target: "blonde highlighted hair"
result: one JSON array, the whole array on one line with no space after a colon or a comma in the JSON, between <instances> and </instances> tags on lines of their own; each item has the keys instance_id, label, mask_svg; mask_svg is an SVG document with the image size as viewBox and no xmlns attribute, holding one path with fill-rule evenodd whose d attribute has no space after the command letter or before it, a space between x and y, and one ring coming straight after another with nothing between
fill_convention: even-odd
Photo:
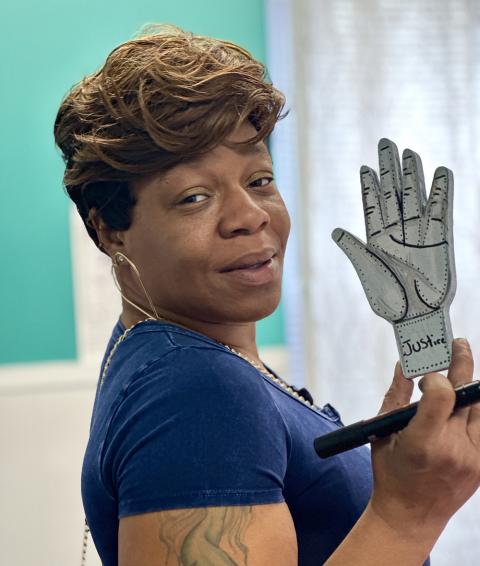
<instances>
[{"instance_id":1,"label":"blonde highlighted hair","mask_svg":"<svg viewBox=\"0 0 480 566\"><path fill-rule=\"evenodd\" d=\"M108 226L120 230L129 229L130 211L135 201L128 184L134 179L153 172L161 172L206 152L225 140L237 125L247 120L255 127L257 134L245 143L255 143L266 138L282 115L285 98L267 79L265 67L246 50L230 42L191 34L173 26L150 26L140 36L119 46L110 53L101 69L86 77L69 92L62 102L54 126L55 141L61 150L65 163L64 184L69 195L75 203L90 235L98 246L97 234L88 219L90 209L95 207Z\"/></svg>"}]
</instances>

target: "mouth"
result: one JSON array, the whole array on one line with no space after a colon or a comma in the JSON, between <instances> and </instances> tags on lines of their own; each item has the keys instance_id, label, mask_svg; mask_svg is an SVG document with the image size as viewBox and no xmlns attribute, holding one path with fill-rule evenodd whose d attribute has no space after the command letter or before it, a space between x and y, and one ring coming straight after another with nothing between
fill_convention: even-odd
<instances>
[{"instance_id":1,"label":"mouth","mask_svg":"<svg viewBox=\"0 0 480 566\"><path fill-rule=\"evenodd\" d=\"M239 270L253 270L260 269L265 266L270 265L277 254L274 249L268 249L263 252L248 255L243 257L228 265L220 270L221 273L226 273Z\"/></svg>"},{"instance_id":2,"label":"mouth","mask_svg":"<svg viewBox=\"0 0 480 566\"><path fill-rule=\"evenodd\" d=\"M258 261L249 265L240 265L234 268L230 268L222 272L223 276L236 285L247 286L262 286L272 284L279 279L281 271L280 265L276 254L271 257L263 261Z\"/></svg>"},{"instance_id":3,"label":"mouth","mask_svg":"<svg viewBox=\"0 0 480 566\"><path fill-rule=\"evenodd\" d=\"M223 270L221 271L226 273L231 271L240 270L248 270L252 271L257 270L263 267L264 266L271 265L273 258L277 256L275 255L263 262L259 262L252 265L248 265L229 269Z\"/></svg>"}]
</instances>

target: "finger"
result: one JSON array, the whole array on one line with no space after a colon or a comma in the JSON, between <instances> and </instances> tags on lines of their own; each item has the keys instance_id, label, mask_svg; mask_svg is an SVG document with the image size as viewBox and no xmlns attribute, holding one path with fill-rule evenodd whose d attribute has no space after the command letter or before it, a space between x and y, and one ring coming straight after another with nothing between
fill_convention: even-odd
<instances>
[{"instance_id":1,"label":"finger","mask_svg":"<svg viewBox=\"0 0 480 566\"><path fill-rule=\"evenodd\" d=\"M455 403L455 394L452 385L449 380L439 373L428 373L419 381L419 387L423 394L419 402L418 408L416 413L407 427L413 434L429 436L433 435L441 431L450 417Z\"/></svg>"},{"instance_id":2,"label":"finger","mask_svg":"<svg viewBox=\"0 0 480 566\"><path fill-rule=\"evenodd\" d=\"M375 172L370 168L366 166L362 166L360 172L362 195L367 241L383 232L384 228L381 206L379 198L380 194L380 190L378 178Z\"/></svg>"},{"instance_id":3,"label":"finger","mask_svg":"<svg viewBox=\"0 0 480 566\"><path fill-rule=\"evenodd\" d=\"M337 228L332 233L332 237L337 244L344 252L350 260L358 275L371 307L376 314L390 321L402 318L406 313L408 306L405 290L392 270L377 256L367 249L364 243L354 236L343 229Z\"/></svg>"},{"instance_id":4,"label":"finger","mask_svg":"<svg viewBox=\"0 0 480 566\"><path fill-rule=\"evenodd\" d=\"M475 444L480 447L480 402L478 402L470 407L470 411L468 416L467 429L470 437Z\"/></svg>"},{"instance_id":5,"label":"finger","mask_svg":"<svg viewBox=\"0 0 480 566\"><path fill-rule=\"evenodd\" d=\"M420 234L418 228L418 222L408 223L409 220L416 220L423 216L427 200L422 163L419 155L407 148L403 153L402 161L403 165L402 188L402 198L403 216L405 231L405 242L417 246L420 242Z\"/></svg>"},{"instance_id":6,"label":"finger","mask_svg":"<svg viewBox=\"0 0 480 566\"><path fill-rule=\"evenodd\" d=\"M399 362L397 362L394 373L394 377L389 389L385 395L379 414L394 410L409 403L410 401L414 386L413 381L406 378L404 376Z\"/></svg>"},{"instance_id":7,"label":"finger","mask_svg":"<svg viewBox=\"0 0 480 566\"><path fill-rule=\"evenodd\" d=\"M451 242L453 223L453 173L445 167L440 167L436 169L428 201L426 205L422 244L425 245L437 245L441 242Z\"/></svg>"},{"instance_id":8,"label":"finger","mask_svg":"<svg viewBox=\"0 0 480 566\"><path fill-rule=\"evenodd\" d=\"M448 372L448 377L454 388L470 382L473 380L474 361L468 340L459 338L454 340L452 344L452 357ZM471 407L466 407L455 411L453 419L463 421L466 423L470 415Z\"/></svg>"},{"instance_id":9,"label":"finger","mask_svg":"<svg viewBox=\"0 0 480 566\"><path fill-rule=\"evenodd\" d=\"M466 339L460 338L453 339L452 348L452 357L448 373L448 378L454 387L457 387L465 383L471 382L473 378L474 362L469 343Z\"/></svg>"},{"instance_id":10,"label":"finger","mask_svg":"<svg viewBox=\"0 0 480 566\"><path fill-rule=\"evenodd\" d=\"M385 228L401 223L401 212L400 208L401 196L401 187L400 162L397 147L393 142L383 137L379 142L378 146L378 150L380 170L380 188L381 198L383 202L383 217Z\"/></svg>"}]
</instances>

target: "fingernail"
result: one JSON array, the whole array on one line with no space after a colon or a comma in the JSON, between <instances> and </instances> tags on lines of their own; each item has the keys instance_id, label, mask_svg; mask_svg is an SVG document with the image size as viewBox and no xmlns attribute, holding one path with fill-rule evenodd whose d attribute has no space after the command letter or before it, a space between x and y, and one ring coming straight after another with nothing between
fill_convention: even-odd
<instances>
[{"instance_id":1,"label":"fingernail","mask_svg":"<svg viewBox=\"0 0 480 566\"><path fill-rule=\"evenodd\" d=\"M453 340L455 343L461 346L469 347L470 346L468 340L465 338L457 338Z\"/></svg>"}]
</instances>

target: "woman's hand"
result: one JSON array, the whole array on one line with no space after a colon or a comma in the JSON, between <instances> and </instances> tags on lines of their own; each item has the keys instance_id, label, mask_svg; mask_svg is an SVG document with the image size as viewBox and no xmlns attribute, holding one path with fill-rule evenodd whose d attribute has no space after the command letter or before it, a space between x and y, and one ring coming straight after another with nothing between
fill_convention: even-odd
<instances>
[{"instance_id":1,"label":"woman's hand","mask_svg":"<svg viewBox=\"0 0 480 566\"><path fill-rule=\"evenodd\" d=\"M370 505L372 511L390 527L409 537L437 538L452 515L473 495L480 483L480 403L452 413L455 401L454 387L472 381L473 361L468 341L456 338L453 343L452 361L448 373L448 379L438 373L426 374L418 384L423 393L416 415L405 429L387 439L374 442L372 446L372 455L374 474L374 490ZM413 389L413 384L403 376L398 363L393 382L386 396L380 412L390 411L408 403Z\"/></svg>"}]
</instances>

